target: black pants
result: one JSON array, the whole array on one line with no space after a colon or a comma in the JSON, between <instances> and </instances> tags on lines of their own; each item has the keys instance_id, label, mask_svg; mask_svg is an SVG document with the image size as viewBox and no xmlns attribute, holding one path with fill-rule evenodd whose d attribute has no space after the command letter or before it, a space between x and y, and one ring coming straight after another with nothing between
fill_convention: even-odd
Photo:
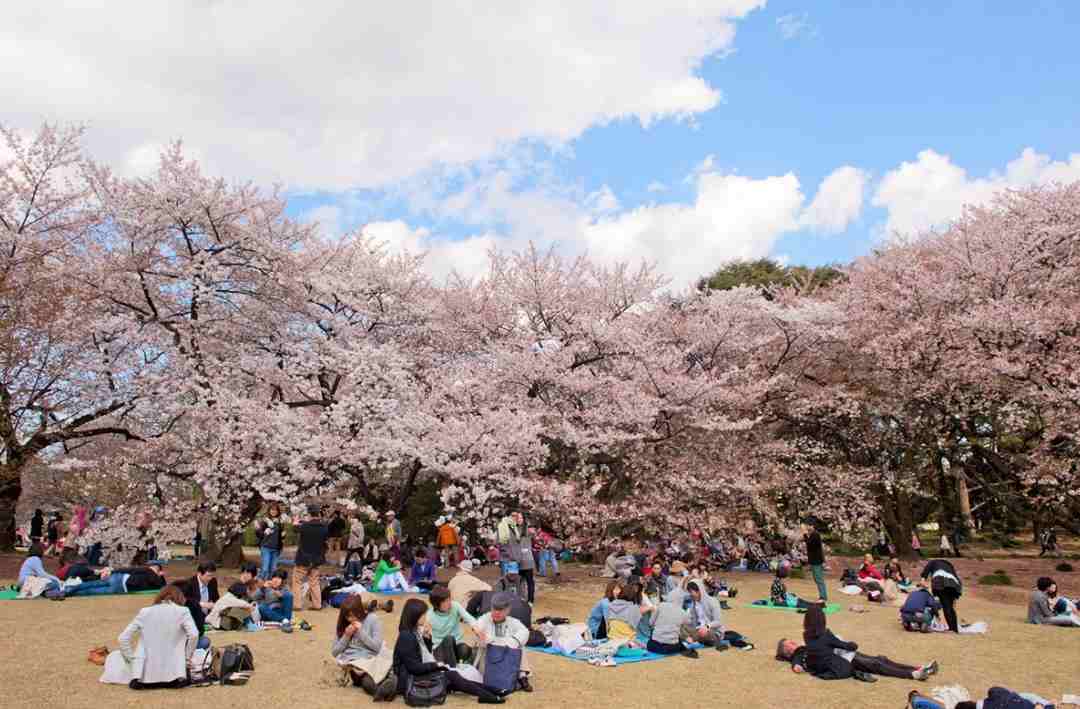
<instances>
[{"instance_id":1,"label":"black pants","mask_svg":"<svg viewBox=\"0 0 1080 709\"><path fill-rule=\"evenodd\" d=\"M912 675L918 668L895 662L884 656L872 656L856 653L850 664L854 670L876 675L905 679L912 679Z\"/></svg>"},{"instance_id":2,"label":"black pants","mask_svg":"<svg viewBox=\"0 0 1080 709\"><path fill-rule=\"evenodd\" d=\"M941 603L944 616L950 631L958 633L959 629L955 605L955 601L959 598L959 594L953 589L947 588L937 591L933 594Z\"/></svg>"},{"instance_id":3,"label":"black pants","mask_svg":"<svg viewBox=\"0 0 1080 709\"><path fill-rule=\"evenodd\" d=\"M465 643L456 643L453 637L445 637L438 647L434 647L433 654L436 660L451 667L455 667L459 662L464 663L470 663L473 657L473 648Z\"/></svg>"},{"instance_id":4,"label":"black pants","mask_svg":"<svg viewBox=\"0 0 1080 709\"><path fill-rule=\"evenodd\" d=\"M519 570L519 574L523 580L525 580L527 586L528 602L531 604L535 602L535 583L534 570L530 569L528 570Z\"/></svg>"},{"instance_id":5,"label":"black pants","mask_svg":"<svg viewBox=\"0 0 1080 709\"><path fill-rule=\"evenodd\" d=\"M674 644L660 643L650 638L647 644L647 650L653 653L663 655L669 655L678 654L684 652L688 649L686 645L681 642Z\"/></svg>"},{"instance_id":6,"label":"black pants","mask_svg":"<svg viewBox=\"0 0 1080 709\"><path fill-rule=\"evenodd\" d=\"M481 698L495 699L497 696L494 691L483 684L465 679L456 672L448 671L446 673L447 684L450 691L457 692Z\"/></svg>"}]
</instances>

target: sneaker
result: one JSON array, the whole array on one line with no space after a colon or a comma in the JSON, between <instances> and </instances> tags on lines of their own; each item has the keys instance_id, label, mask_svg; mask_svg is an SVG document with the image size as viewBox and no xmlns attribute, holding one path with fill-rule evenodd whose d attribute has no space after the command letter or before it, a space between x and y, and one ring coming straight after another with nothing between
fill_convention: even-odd
<instances>
[{"instance_id":1,"label":"sneaker","mask_svg":"<svg viewBox=\"0 0 1080 709\"><path fill-rule=\"evenodd\" d=\"M380 607L384 612L388 613L392 613L394 609L394 603L393 599L389 599L380 605Z\"/></svg>"},{"instance_id":2,"label":"sneaker","mask_svg":"<svg viewBox=\"0 0 1080 709\"><path fill-rule=\"evenodd\" d=\"M285 621L281 623L280 628L281 632L288 634L293 633L293 628L290 622Z\"/></svg>"},{"instance_id":3,"label":"sneaker","mask_svg":"<svg viewBox=\"0 0 1080 709\"><path fill-rule=\"evenodd\" d=\"M745 651L751 651L755 649L755 645L752 643L748 643L743 646L744 647L739 648L740 650Z\"/></svg>"},{"instance_id":4,"label":"sneaker","mask_svg":"<svg viewBox=\"0 0 1080 709\"><path fill-rule=\"evenodd\" d=\"M299 629L303 631L308 631L312 630L312 626L305 620L302 620L299 625Z\"/></svg>"},{"instance_id":5,"label":"sneaker","mask_svg":"<svg viewBox=\"0 0 1080 709\"><path fill-rule=\"evenodd\" d=\"M934 660L925 667L926 670L930 676L936 675L939 671L939 665L938 661Z\"/></svg>"},{"instance_id":6,"label":"sneaker","mask_svg":"<svg viewBox=\"0 0 1080 709\"><path fill-rule=\"evenodd\" d=\"M913 679L920 681L925 681L929 678L930 674L927 668L925 667L916 670L913 674Z\"/></svg>"},{"instance_id":7,"label":"sneaker","mask_svg":"<svg viewBox=\"0 0 1080 709\"><path fill-rule=\"evenodd\" d=\"M698 659L699 655L696 649L692 648L688 648L680 653L683 657L691 659Z\"/></svg>"},{"instance_id":8,"label":"sneaker","mask_svg":"<svg viewBox=\"0 0 1080 709\"><path fill-rule=\"evenodd\" d=\"M718 643L715 647L716 652L722 652L726 651L730 649L730 644L726 641Z\"/></svg>"},{"instance_id":9,"label":"sneaker","mask_svg":"<svg viewBox=\"0 0 1080 709\"><path fill-rule=\"evenodd\" d=\"M527 676L521 676L518 681L518 685L521 690L527 693L534 692ZM601 666L615 666L614 659L609 657L604 659L607 661L601 664Z\"/></svg>"},{"instance_id":10,"label":"sneaker","mask_svg":"<svg viewBox=\"0 0 1080 709\"><path fill-rule=\"evenodd\" d=\"M731 609L729 604L728 604L726 600L720 600L719 603L720 608L724 610L729 610Z\"/></svg>"},{"instance_id":11,"label":"sneaker","mask_svg":"<svg viewBox=\"0 0 1080 709\"><path fill-rule=\"evenodd\" d=\"M865 672L859 671L854 671L853 674L854 678L860 681L868 683L872 683L877 682L877 678L873 675Z\"/></svg>"}]
</instances>

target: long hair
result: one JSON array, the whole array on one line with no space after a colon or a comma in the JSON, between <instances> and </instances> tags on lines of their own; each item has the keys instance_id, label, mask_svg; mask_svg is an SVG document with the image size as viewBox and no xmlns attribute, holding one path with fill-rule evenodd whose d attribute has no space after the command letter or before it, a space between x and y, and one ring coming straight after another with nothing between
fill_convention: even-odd
<instances>
[{"instance_id":1,"label":"long hair","mask_svg":"<svg viewBox=\"0 0 1080 709\"><path fill-rule=\"evenodd\" d=\"M362 623L366 618L368 614L368 609L364 603L361 595L351 595L340 605L336 631L336 637L340 638L350 624L349 615L353 616Z\"/></svg>"},{"instance_id":2,"label":"long hair","mask_svg":"<svg viewBox=\"0 0 1080 709\"><path fill-rule=\"evenodd\" d=\"M183 593L177 586L171 585L165 585L153 600L153 606L165 602L171 602L177 605L184 606L186 603L186 599Z\"/></svg>"},{"instance_id":3,"label":"long hair","mask_svg":"<svg viewBox=\"0 0 1080 709\"><path fill-rule=\"evenodd\" d=\"M621 598L637 605L642 604L642 589L640 585L636 583L631 583L624 587L621 594Z\"/></svg>"},{"instance_id":4,"label":"long hair","mask_svg":"<svg viewBox=\"0 0 1080 709\"><path fill-rule=\"evenodd\" d=\"M812 604L808 609L804 617L804 641L809 642L823 636L827 631L826 617L821 604Z\"/></svg>"},{"instance_id":5,"label":"long hair","mask_svg":"<svg viewBox=\"0 0 1080 709\"><path fill-rule=\"evenodd\" d=\"M27 553L27 558L34 557L43 557L44 553L44 546L40 542L34 541L30 546Z\"/></svg>"},{"instance_id":6,"label":"long hair","mask_svg":"<svg viewBox=\"0 0 1080 709\"><path fill-rule=\"evenodd\" d=\"M605 597L609 602L615 600L619 595L618 591L621 590L623 583L619 580L613 580L608 583L605 592Z\"/></svg>"},{"instance_id":7,"label":"long hair","mask_svg":"<svg viewBox=\"0 0 1080 709\"><path fill-rule=\"evenodd\" d=\"M399 624L399 632L415 632L422 617L426 614L428 607L424 601L414 598L407 600L403 608Z\"/></svg>"}]
</instances>

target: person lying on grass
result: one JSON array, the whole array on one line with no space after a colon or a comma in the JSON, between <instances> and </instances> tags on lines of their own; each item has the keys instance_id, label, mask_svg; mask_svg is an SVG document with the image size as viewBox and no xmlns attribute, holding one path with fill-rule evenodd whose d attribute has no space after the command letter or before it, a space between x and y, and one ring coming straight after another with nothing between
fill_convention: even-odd
<instances>
[{"instance_id":1,"label":"person lying on grass","mask_svg":"<svg viewBox=\"0 0 1080 709\"><path fill-rule=\"evenodd\" d=\"M837 637L827 628L826 617L821 606L815 604L807 612L804 618L804 646L799 646L795 640L781 639L777 648L777 659L791 663L792 670L797 673L806 672L820 679L828 680L854 678L867 682L876 682L876 675L924 681L939 670L936 661L917 667L896 662L884 656L869 656L858 652L858 645L853 642L846 642Z\"/></svg>"}]
</instances>

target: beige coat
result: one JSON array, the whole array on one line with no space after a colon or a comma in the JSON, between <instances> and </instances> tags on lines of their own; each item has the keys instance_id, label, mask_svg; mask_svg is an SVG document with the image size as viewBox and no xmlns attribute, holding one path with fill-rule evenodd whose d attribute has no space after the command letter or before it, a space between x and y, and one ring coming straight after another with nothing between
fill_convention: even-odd
<instances>
[{"instance_id":1,"label":"beige coat","mask_svg":"<svg viewBox=\"0 0 1080 709\"><path fill-rule=\"evenodd\" d=\"M466 572L460 571L448 582L448 589L450 592L452 600L464 606L467 604L472 594L478 592L491 591L492 587L488 584Z\"/></svg>"},{"instance_id":2,"label":"beige coat","mask_svg":"<svg viewBox=\"0 0 1080 709\"><path fill-rule=\"evenodd\" d=\"M195 649L198 639L198 633L188 608L165 601L142 609L135 618L125 629L118 639L120 649L109 654L101 681L126 684L134 678L146 683L170 682L187 676L187 664ZM138 648L132 645L137 634Z\"/></svg>"}]
</instances>

